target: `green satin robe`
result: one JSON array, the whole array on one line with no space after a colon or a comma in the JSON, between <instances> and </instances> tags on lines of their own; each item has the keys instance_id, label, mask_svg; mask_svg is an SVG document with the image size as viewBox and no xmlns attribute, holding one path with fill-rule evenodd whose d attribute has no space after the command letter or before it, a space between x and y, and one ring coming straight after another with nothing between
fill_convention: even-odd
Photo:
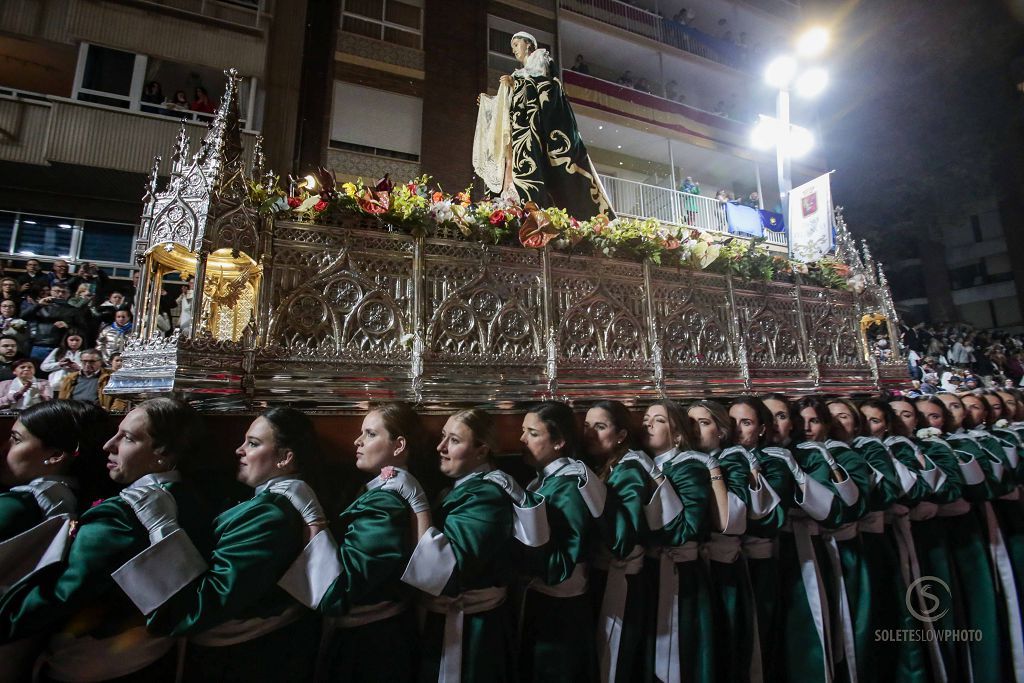
<instances>
[{"instance_id":1,"label":"green satin robe","mask_svg":"<svg viewBox=\"0 0 1024 683\"><path fill-rule=\"evenodd\" d=\"M708 560L708 566L713 612L716 676L717 681L736 683L749 680L755 629L756 608L747 566L740 558L731 563ZM734 452L722 457L718 457L728 492L734 495L748 508L750 504L749 485L750 466L747 460L742 454Z\"/></svg>"},{"instance_id":2,"label":"green satin robe","mask_svg":"<svg viewBox=\"0 0 1024 683\"><path fill-rule=\"evenodd\" d=\"M527 589L520 627L521 637L519 665L522 679L535 682L570 683L597 680L594 615L588 594L564 598L549 596ZM593 545L598 539L599 529L578 489L579 476L559 476L556 472L546 477L536 493L545 498L551 538L543 547L526 549L524 557L527 574L551 586L561 583L570 577L576 566L589 560Z\"/></svg>"},{"instance_id":3,"label":"green satin robe","mask_svg":"<svg viewBox=\"0 0 1024 683\"><path fill-rule=\"evenodd\" d=\"M412 552L412 513L406 501L395 492L376 488L365 492L343 511L332 527L338 542L342 572L330 587L319 605L320 612L329 617L346 615L353 607L380 603L409 601L414 591L400 580ZM402 682L412 680L414 675L417 635L413 608L396 616L365 625L335 630L322 655L328 672L327 679L335 683L372 683L376 681Z\"/></svg>"},{"instance_id":4,"label":"green satin robe","mask_svg":"<svg viewBox=\"0 0 1024 683\"><path fill-rule=\"evenodd\" d=\"M780 626L775 644L779 651L776 656L773 674L775 680L802 683L820 683L826 680L824 670L828 661L828 654L822 647L808 603L808 595L805 589L794 534L786 532L779 536L779 614L776 621ZM793 447L791 451L799 467L805 474L831 491L835 491L829 465L817 450ZM827 606L835 605L833 573L821 536L811 536L816 564L825 592ZM825 528L833 528L840 525L844 507L836 494L827 515L817 524ZM806 519L806 515L791 497L783 499L789 517Z\"/></svg>"},{"instance_id":5,"label":"green satin robe","mask_svg":"<svg viewBox=\"0 0 1024 683\"><path fill-rule=\"evenodd\" d=\"M746 562L748 567L757 613L763 679L767 682L778 680L776 676L782 640L779 636L782 627L778 608L780 586L779 559L777 551L772 557L758 559L747 557ZM779 497L780 502L769 514L759 519L748 518L746 535L758 538L777 539L786 520L787 505L792 504L795 484L792 474L782 461L764 454L760 447L753 450L760 464L762 475Z\"/></svg>"},{"instance_id":6,"label":"green satin robe","mask_svg":"<svg viewBox=\"0 0 1024 683\"><path fill-rule=\"evenodd\" d=\"M64 562L15 584L0 600L0 643L42 634L68 633L76 637L89 636L99 639L111 638L130 629L145 626L145 618L111 578L111 573L149 546L148 535L129 506L119 497L112 497L87 510L80 516L75 536ZM176 482L164 485L176 502L180 524L201 552L208 548L210 515L191 485ZM161 674L173 676L173 670L151 671L154 667L150 666L137 673L144 680Z\"/></svg>"},{"instance_id":7,"label":"green satin robe","mask_svg":"<svg viewBox=\"0 0 1024 683\"><path fill-rule=\"evenodd\" d=\"M448 541L456 560L456 567L442 595L454 597L468 590L508 585L516 570L517 545L513 535L514 518L511 499L500 486L483 478L480 472L452 489L442 502L434 521ZM514 671L513 642L515 633L510 606L507 602L490 611L464 615L462 661L462 680L500 683L517 680ZM443 649L445 615L427 611L420 644L421 656L417 679L425 683L437 682Z\"/></svg>"},{"instance_id":8,"label":"green satin robe","mask_svg":"<svg viewBox=\"0 0 1024 683\"><path fill-rule=\"evenodd\" d=\"M634 461L616 463L606 481L608 494L605 510L600 522L602 540L606 550L613 558L625 559L637 545L646 546L650 541L650 532L644 512L644 505L649 501L654 488L649 476L640 464ZM651 617L647 613L650 588L642 573L626 576L627 592L616 669L616 681L641 681L645 675L644 650L645 629ZM590 590L594 604L594 614L599 614L606 587L607 573L592 566L590 577Z\"/></svg>"},{"instance_id":9,"label":"green satin robe","mask_svg":"<svg viewBox=\"0 0 1024 683\"><path fill-rule=\"evenodd\" d=\"M713 683L715 674L713 609L708 574L703 562L696 560L676 565L679 596L679 643L681 679L687 683ZM662 467L663 473L675 490L683 505L683 513L662 529L651 532L651 545L675 547L691 542L701 542L707 538L709 527L708 509L711 499L710 476L705 464L695 460L685 460L675 464L669 463ZM645 562L644 574L651 589L647 612L649 626L646 630L644 664L652 669L645 672L643 680L657 680L653 671L656 648L656 625L659 569L658 560L652 558Z\"/></svg>"},{"instance_id":10,"label":"green satin robe","mask_svg":"<svg viewBox=\"0 0 1024 683\"><path fill-rule=\"evenodd\" d=\"M208 570L175 594L148 617L148 627L153 633L177 636L197 634L232 620L276 617L298 603L276 584L304 548L305 525L299 513L286 497L268 490L221 513L213 523L213 550L208 559ZM186 652L185 680L232 681L255 681L304 680L312 676L319 643L319 624L311 612L302 618L270 633L242 643L220 647L207 647L190 643Z\"/></svg>"},{"instance_id":11,"label":"green satin robe","mask_svg":"<svg viewBox=\"0 0 1024 683\"><path fill-rule=\"evenodd\" d=\"M28 492L20 491L14 492L8 491L0 494L0 541L5 541L32 528L43 521L43 516L34 496Z\"/></svg>"}]
</instances>

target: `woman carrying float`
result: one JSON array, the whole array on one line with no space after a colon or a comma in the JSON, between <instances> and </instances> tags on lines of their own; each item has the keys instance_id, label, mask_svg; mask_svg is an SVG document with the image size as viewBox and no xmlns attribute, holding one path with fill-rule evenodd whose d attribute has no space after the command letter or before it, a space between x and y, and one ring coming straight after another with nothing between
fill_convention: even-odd
<instances>
[{"instance_id":1,"label":"woman carrying float","mask_svg":"<svg viewBox=\"0 0 1024 683\"><path fill-rule=\"evenodd\" d=\"M550 538L544 504L540 497L524 491L511 477L495 468L496 435L493 419L483 410L471 409L452 414L444 426L438 448L441 472L455 481L433 518L434 525L420 538L402 580L424 592L419 602L427 611L420 644L419 681L453 683L460 681L515 681L514 622L508 600L508 587L520 565L521 545L538 548Z\"/></svg>"},{"instance_id":2,"label":"woman carrying float","mask_svg":"<svg viewBox=\"0 0 1024 683\"><path fill-rule=\"evenodd\" d=\"M108 454L107 466L111 480L126 485L119 495L94 505L80 516L75 536L65 560L18 583L0 599L0 642L40 634L49 634L41 675L45 681L174 681L174 639L146 632L144 617L125 595L125 583L117 568L133 558L144 557L151 543L188 534L204 549L211 519L192 486L182 477L202 443L202 420L189 406L167 397L144 401L123 419L114 437L104 446ZM174 509L177 521L158 526L152 523L152 491L161 490L170 501L164 508Z\"/></svg>"},{"instance_id":3,"label":"woman carrying float","mask_svg":"<svg viewBox=\"0 0 1024 683\"><path fill-rule=\"evenodd\" d=\"M709 683L715 680L712 610L707 570L699 558L699 543L707 537L709 521L708 507L712 500L712 470L718 484L724 491L723 476L717 462L709 456L688 449L696 442L688 417L678 403L665 399L654 402L647 410L643 419L644 448L667 479L656 491L652 504L666 522L661 529L653 530L644 569L649 585L656 586L650 597L649 618L653 617L653 628L649 627L645 661L654 666L653 677L663 683L695 682ZM667 513L673 506L681 506L681 513Z\"/></svg>"},{"instance_id":4,"label":"woman carrying float","mask_svg":"<svg viewBox=\"0 0 1024 683\"><path fill-rule=\"evenodd\" d=\"M175 511L166 493L155 487L141 493L141 518L149 530L153 545L118 571L118 582L147 617L150 632L173 637L189 636L183 675L185 680L232 681L265 681L311 678L319 644L320 620L278 584L306 545L318 532L323 534L312 547L320 561L333 559L331 545L319 545L329 537L321 530L326 521L313 491L301 477L315 468L320 455L309 417L289 408L272 408L252 422L238 450L238 481L254 489L254 497L221 513L213 522L213 550L205 556L193 547L188 534L166 532L175 525Z\"/></svg>"},{"instance_id":5,"label":"woman carrying float","mask_svg":"<svg viewBox=\"0 0 1024 683\"><path fill-rule=\"evenodd\" d=\"M682 508L675 493L649 455L635 448L639 445L633 432L629 410L619 401L599 401L588 410L584 424L584 441L587 454L608 490L608 497L601 521L602 543L595 554L590 579L592 593L598 614L597 647L601 683L643 680L651 673L650 662L645 661L644 632L655 617L646 610L650 604L649 587L643 576L644 548L652 543L653 533L680 516ZM673 501L666 508L670 518L665 519L666 505L649 505L656 491Z\"/></svg>"},{"instance_id":6,"label":"woman carrying float","mask_svg":"<svg viewBox=\"0 0 1024 683\"><path fill-rule=\"evenodd\" d=\"M598 520L604 512L606 486L584 463L571 457L577 446L576 422L572 410L565 403L546 401L532 407L524 418L521 440L526 450L525 460L538 474L527 489L545 498L551 540L541 548L529 548L525 555L525 568L531 579L527 585L521 624L520 673L523 680L568 682L597 680L597 670L594 637L594 618L588 594L588 561L599 539Z\"/></svg>"},{"instance_id":7,"label":"woman carrying float","mask_svg":"<svg viewBox=\"0 0 1024 683\"><path fill-rule=\"evenodd\" d=\"M715 495L710 536L702 548L708 564L715 631L714 637L717 680L734 681L760 680L762 676L760 657L754 662L755 646L758 641L758 629L753 595L746 564L741 561L741 537L746 528L752 488L764 490L759 481L760 465L753 454L744 449L732 448L733 424L726 409L718 402L702 400L689 405L687 414L697 438L698 449L716 459L720 465L721 489L712 471L712 488Z\"/></svg>"},{"instance_id":8,"label":"woman carrying float","mask_svg":"<svg viewBox=\"0 0 1024 683\"><path fill-rule=\"evenodd\" d=\"M363 420L356 443L355 466L370 479L364 490L340 515L332 525L338 548L333 572L325 572L328 587L320 600L315 594L307 604L318 608L325 616L320 679L346 683L405 682L415 679L418 634L412 600L414 591L401 581L416 541L430 525L428 497L408 470L410 457L423 436L419 416L405 403L386 403L371 408Z\"/></svg>"},{"instance_id":9,"label":"woman carrying float","mask_svg":"<svg viewBox=\"0 0 1024 683\"><path fill-rule=\"evenodd\" d=\"M775 542L786 521L786 508L794 499L794 478L784 461L765 452L765 448L771 446L775 431L771 413L761 399L751 396L742 396L730 403L729 414L735 427L735 449L743 449L742 454L749 460L747 453L752 454L758 464L755 482L750 491L751 504L741 548L748 570L756 609L757 639L753 644L752 662L760 661L763 680L775 680L776 664L779 654L777 645L779 585L779 566Z\"/></svg>"}]
</instances>

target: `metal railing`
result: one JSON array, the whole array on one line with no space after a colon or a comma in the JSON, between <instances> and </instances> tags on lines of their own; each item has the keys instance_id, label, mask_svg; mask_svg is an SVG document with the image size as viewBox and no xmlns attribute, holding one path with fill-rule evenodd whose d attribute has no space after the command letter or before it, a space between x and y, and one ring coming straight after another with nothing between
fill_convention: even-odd
<instances>
[{"instance_id":1,"label":"metal railing","mask_svg":"<svg viewBox=\"0 0 1024 683\"><path fill-rule=\"evenodd\" d=\"M651 39L715 62L734 68L743 68L743 65L698 40L689 34L680 26L658 15L618 0L560 0L561 8Z\"/></svg>"},{"instance_id":2,"label":"metal railing","mask_svg":"<svg viewBox=\"0 0 1024 683\"><path fill-rule=\"evenodd\" d=\"M600 174L601 181L616 213L621 216L640 218L655 218L664 223L695 228L709 232L729 233L724 203L713 198L690 194L671 189ZM773 245L785 246L787 242L786 234L765 230L766 243Z\"/></svg>"}]
</instances>

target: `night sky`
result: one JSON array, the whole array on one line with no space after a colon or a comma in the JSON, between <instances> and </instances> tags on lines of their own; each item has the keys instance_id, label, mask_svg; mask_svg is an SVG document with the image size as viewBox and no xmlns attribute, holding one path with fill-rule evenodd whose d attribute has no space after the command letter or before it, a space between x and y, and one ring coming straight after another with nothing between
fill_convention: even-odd
<instances>
[{"instance_id":1,"label":"night sky","mask_svg":"<svg viewBox=\"0 0 1024 683\"><path fill-rule=\"evenodd\" d=\"M1024 45L1023 11L1014 15L1010 7L1024 4L981 0L864 0L860 1L806 0L804 14L831 20L835 43L827 61L832 80L819 110L822 140L830 168L838 169L833 178L834 202L845 207L847 221L854 233L868 238L891 261L898 256L916 256L921 245L906 235L920 234L941 220L967 225L970 212L963 205L1002 187L1004 191L1019 192L1014 166L1022 163L1020 142L1022 95L1016 89L1011 66Z\"/></svg>"}]
</instances>

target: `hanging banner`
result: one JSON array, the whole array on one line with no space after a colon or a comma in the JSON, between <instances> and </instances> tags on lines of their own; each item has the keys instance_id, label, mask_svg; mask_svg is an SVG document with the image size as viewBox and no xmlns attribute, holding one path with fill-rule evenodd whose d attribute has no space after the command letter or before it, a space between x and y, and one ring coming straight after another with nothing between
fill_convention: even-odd
<instances>
[{"instance_id":1,"label":"hanging banner","mask_svg":"<svg viewBox=\"0 0 1024 683\"><path fill-rule=\"evenodd\" d=\"M817 178L792 190L789 195L788 217L789 223L789 237L791 253L794 258L806 262L817 261L833 248L833 216L829 173L825 173Z\"/></svg>"}]
</instances>

